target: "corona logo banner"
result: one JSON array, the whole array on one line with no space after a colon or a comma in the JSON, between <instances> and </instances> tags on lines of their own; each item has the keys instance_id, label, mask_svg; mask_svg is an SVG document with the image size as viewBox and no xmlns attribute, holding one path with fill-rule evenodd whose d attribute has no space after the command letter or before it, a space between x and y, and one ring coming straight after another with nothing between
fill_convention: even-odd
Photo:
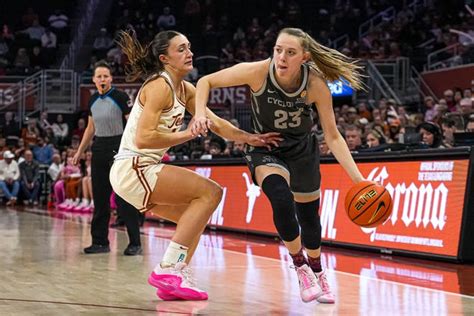
<instances>
[{"instance_id":1,"label":"corona logo banner","mask_svg":"<svg viewBox=\"0 0 474 316\"><path fill-rule=\"evenodd\" d=\"M359 163L360 170L367 179L376 181L383 184L393 199L393 211L388 220L382 225L375 228L360 228L348 221L344 213L342 202L350 182L345 175L341 175L340 183L333 182L333 175L338 173L339 165L322 165L323 183L323 193L327 194L326 187L330 190L330 197L335 195L331 191L340 191L339 200L328 203L332 208L323 208L322 212L330 212L325 218L331 218L324 223L331 234L326 234L323 238L343 243L419 252L434 253L439 255L456 256L458 251L468 167L468 160L455 160L451 161L409 162ZM338 206L334 209L336 202Z\"/></svg>"}]
</instances>

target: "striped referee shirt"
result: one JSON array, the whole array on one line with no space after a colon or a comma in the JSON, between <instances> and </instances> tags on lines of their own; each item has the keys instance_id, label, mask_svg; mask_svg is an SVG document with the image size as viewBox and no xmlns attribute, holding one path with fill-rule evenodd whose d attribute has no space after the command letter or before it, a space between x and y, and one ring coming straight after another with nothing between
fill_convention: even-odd
<instances>
[{"instance_id":1,"label":"striped referee shirt","mask_svg":"<svg viewBox=\"0 0 474 316\"><path fill-rule=\"evenodd\" d=\"M97 92L92 95L89 101L89 115L92 116L95 128L95 136L100 137L106 137L119 136L123 134L125 123L125 115L129 114L131 110L129 106L129 98L126 93L112 87L108 92L102 95Z\"/></svg>"}]
</instances>

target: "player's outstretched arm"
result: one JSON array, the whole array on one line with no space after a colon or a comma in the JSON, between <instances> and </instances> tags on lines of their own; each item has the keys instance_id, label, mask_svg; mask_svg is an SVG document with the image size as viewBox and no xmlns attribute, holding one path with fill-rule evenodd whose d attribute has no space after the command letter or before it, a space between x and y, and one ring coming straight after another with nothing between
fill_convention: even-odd
<instances>
[{"instance_id":1,"label":"player's outstretched arm","mask_svg":"<svg viewBox=\"0 0 474 316\"><path fill-rule=\"evenodd\" d=\"M209 122L210 129L215 133L223 138L232 140L233 141L241 141L256 147L266 147L270 149L272 145L278 147L278 143L283 140L278 133L255 134L249 133L238 128L233 125L228 121L219 117L210 110L211 109L206 108L206 115ZM186 108L194 117L196 110L195 111L196 102L196 88L191 84L186 82L186 93L187 97Z\"/></svg>"},{"instance_id":2,"label":"player's outstretched arm","mask_svg":"<svg viewBox=\"0 0 474 316\"><path fill-rule=\"evenodd\" d=\"M329 148L337 160L345 170L355 184L356 183L365 180L364 179L357 166L343 137L337 129L336 122L333 110L332 99L331 93L324 80L320 77L313 74L310 80L310 85L309 98L310 102L316 103L317 108L324 133L324 137Z\"/></svg>"},{"instance_id":3,"label":"player's outstretched arm","mask_svg":"<svg viewBox=\"0 0 474 316\"><path fill-rule=\"evenodd\" d=\"M248 85L251 89L255 91L259 89L265 80L270 59L262 61L244 63L240 63L228 68L223 69L217 72L201 77L196 86L196 108L199 108L207 104L210 91L213 88L215 88Z\"/></svg>"}]
</instances>

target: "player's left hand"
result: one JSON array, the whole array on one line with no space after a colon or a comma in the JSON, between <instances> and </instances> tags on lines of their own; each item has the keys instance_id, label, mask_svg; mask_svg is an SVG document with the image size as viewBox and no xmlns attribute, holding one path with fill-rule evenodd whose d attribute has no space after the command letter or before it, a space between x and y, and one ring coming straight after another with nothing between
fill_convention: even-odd
<instances>
[{"instance_id":1,"label":"player's left hand","mask_svg":"<svg viewBox=\"0 0 474 316\"><path fill-rule=\"evenodd\" d=\"M259 134L249 134L248 138L246 141L246 143L252 146L257 147L265 147L269 150L271 150L271 146L278 147L279 147L279 142L283 141L283 137L280 137L280 133L274 132L269 132L271 133Z\"/></svg>"},{"instance_id":2,"label":"player's left hand","mask_svg":"<svg viewBox=\"0 0 474 316\"><path fill-rule=\"evenodd\" d=\"M193 119L191 127L191 131L193 136L199 136L197 135L207 136L208 131L210 128L211 124L210 120L206 117L199 117L195 116Z\"/></svg>"}]
</instances>

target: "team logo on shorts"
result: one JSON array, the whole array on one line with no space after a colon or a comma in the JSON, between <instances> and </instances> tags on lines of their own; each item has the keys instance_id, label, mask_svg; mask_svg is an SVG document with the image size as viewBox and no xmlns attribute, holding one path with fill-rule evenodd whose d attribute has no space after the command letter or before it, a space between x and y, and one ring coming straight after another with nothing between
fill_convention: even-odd
<instances>
[{"instance_id":1,"label":"team logo on shorts","mask_svg":"<svg viewBox=\"0 0 474 316\"><path fill-rule=\"evenodd\" d=\"M277 159L275 157L269 156L263 156L262 158L262 162L265 163L278 163Z\"/></svg>"}]
</instances>

